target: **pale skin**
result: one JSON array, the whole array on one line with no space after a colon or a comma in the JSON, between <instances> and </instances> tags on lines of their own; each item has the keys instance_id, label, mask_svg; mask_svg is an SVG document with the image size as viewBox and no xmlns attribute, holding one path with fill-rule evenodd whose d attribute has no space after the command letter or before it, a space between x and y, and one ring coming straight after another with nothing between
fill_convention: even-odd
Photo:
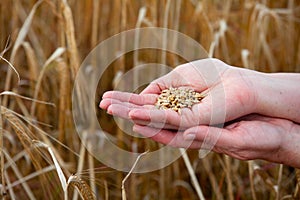
<instances>
[{"instance_id":1,"label":"pale skin","mask_svg":"<svg viewBox=\"0 0 300 200\"><path fill-rule=\"evenodd\" d=\"M195 149L203 148L203 142L209 131L210 137L217 137L212 150L218 153L223 153L242 160L262 159L273 162L280 163L300 168L300 93L299 88L300 74L292 73L263 73L230 66L216 59L204 59L179 66L168 74L150 83L148 87L139 94L111 91L104 94L100 106L110 114L131 120L135 123L134 131L161 143L179 147ZM187 87L207 95L199 104L194 105L191 109L187 108L181 109L181 115L172 110L159 110L153 106L161 91L170 87ZM226 123L222 128L210 125Z\"/></svg>"}]
</instances>

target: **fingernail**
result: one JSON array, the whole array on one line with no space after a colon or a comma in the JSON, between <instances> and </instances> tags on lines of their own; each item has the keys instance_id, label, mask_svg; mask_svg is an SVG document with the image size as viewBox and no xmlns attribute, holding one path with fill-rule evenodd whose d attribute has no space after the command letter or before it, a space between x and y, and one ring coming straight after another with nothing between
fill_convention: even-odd
<instances>
[{"instance_id":1,"label":"fingernail","mask_svg":"<svg viewBox=\"0 0 300 200\"><path fill-rule=\"evenodd\" d=\"M110 105L107 109L107 113L111 115L112 115L112 112L111 107Z\"/></svg>"},{"instance_id":2,"label":"fingernail","mask_svg":"<svg viewBox=\"0 0 300 200\"><path fill-rule=\"evenodd\" d=\"M130 118L132 116L135 114L136 109L133 108L128 114Z\"/></svg>"},{"instance_id":3,"label":"fingernail","mask_svg":"<svg viewBox=\"0 0 300 200\"><path fill-rule=\"evenodd\" d=\"M190 133L186 135L184 135L184 140L194 140L195 138L195 133Z\"/></svg>"},{"instance_id":4,"label":"fingernail","mask_svg":"<svg viewBox=\"0 0 300 200\"><path fill-rule=\"evenodd\" d=\"M137 130L135 123L132 128L134 132L135 130L136 132L136 128Z\"/></svg>"},{"instance_id":5,"label":"fingernail","mask_svg":"<svg viewBox=\"0 0 300 200\"><path fill-rule=\"evenodd\" d=\"M139 126L138 125L134 125L133 127L133 131L137 133L140 133Z\"/></svg>"}]
</instances>

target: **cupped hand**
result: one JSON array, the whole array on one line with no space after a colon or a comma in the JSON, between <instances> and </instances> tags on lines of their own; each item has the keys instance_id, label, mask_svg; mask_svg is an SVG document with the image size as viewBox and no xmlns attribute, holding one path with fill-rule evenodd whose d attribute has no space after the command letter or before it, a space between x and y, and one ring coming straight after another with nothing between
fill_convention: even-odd
<instances>
[{"instance_id":1,"label":"cupped hand","mask_svg":"<svg viewBox=\"0 0 300 200\"><path fill-rule=\"evenodd\" d=\"M284 119L266 117L259 115L249 115L224 127L216 127L203 125L192 127L184 131L175 131L164 129L158 129L148 126L134 125L134 131L161 143L177 147L196 149L208 149L218 153L223 153L235 158L243 160L262 159L273 162L282 163L296 167L300 167L300 163L299 159L300 155L299 151L300 147L300 125Z\"/></svg>"},{"instance_id":2,"label":"cupped hand","mask_svg":"<svg viewBox=\"0 0 300 200\"><path fill-rule=\"evenodd\" d=\"M107 109L108 113L128 119L132 119L136 123L142 125L146 125L158 128L166 128L183 130L193 126L224 123L245 115L255 112L257 99L256 90L254 87L255 79L260 76L260 73L253 71L230 66L216 59L204 59L185 64L177 67L172 71L166 75L159 78L150 83L148 87L139 94L128 93L115 91L108 92L103 95L103 99L100 104L100 108ZM158 110L154 105L158 96L161 91L171 87L185 87L193 89L198 92L205 94L206 96L201 102L193 106L191 109L187 108L181 109L181 115L172 110Z\"/></svg>"}]
</instances>

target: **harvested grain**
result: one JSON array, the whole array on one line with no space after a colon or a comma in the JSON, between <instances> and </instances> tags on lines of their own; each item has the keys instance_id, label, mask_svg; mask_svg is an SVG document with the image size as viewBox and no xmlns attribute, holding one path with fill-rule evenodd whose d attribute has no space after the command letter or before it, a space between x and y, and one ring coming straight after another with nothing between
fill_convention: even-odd
<instances>
[{"instance_id":1,"label":"harvested grain","mask_svg":"<svg viewBox=\"0 0 300 200\"><path fill-rule=\"evenodd\" d=\"M174 88L170 87L170 88L163 90L159 96L155 105L157 107L156 108L165 110L166 109L171 109L181 114L181 109L184 108L190 108L195 104L199 103L204 97L204 95L193 90L194 89L184 88Z\"/></svg>"}]
</instances>

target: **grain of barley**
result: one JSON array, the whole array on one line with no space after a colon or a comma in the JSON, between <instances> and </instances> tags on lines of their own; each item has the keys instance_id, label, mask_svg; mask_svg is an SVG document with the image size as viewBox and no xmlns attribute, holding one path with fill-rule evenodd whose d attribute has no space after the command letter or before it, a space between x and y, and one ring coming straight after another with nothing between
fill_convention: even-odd
<instances>
[{"instance_id":1,"label":"grain of barley","mask_svg":"<svg viewBox=\"0 0 300 200\"><path fill-rule=\"evenodd\" d=\"M180 114L181 114L181 109L184 108L190 108L195 104L199 103L204 97L204 95L193 90L194 89L184 88L174 88L170 87L170 88L163 90L157 99L156 105L155 103L156 108L165 110L167 109L171 109Z\"/></svg>"}]
</instances>

